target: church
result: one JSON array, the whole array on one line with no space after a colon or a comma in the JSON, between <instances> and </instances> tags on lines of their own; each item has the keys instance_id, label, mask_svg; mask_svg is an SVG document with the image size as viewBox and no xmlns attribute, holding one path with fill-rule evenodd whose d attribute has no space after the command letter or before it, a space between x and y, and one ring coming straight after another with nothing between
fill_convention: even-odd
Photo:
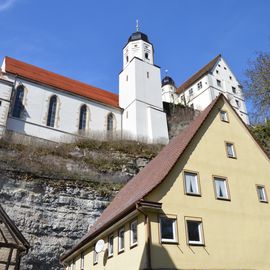
<instances>
[{"instance_id":1,"label":"church","mask_svg":"<svg viewBox=\"0 0 270 270\"><path fill-rule=\"evenodd\" d=\"M147 35L141 32L137 27L137 31L131 34L123 50L123 68L119 75L119 95L104 90L43 69L9 57L5 57L0 72L0 138L8 134L14 136L33 137L56 142L70 142L77 138L89 137L103 139L121 138L144 141L150 143L168 143L169 139L167 120L163 107L164 102L183 105L202 111L221 93L225 95L244 122L249 125L248 116L241 86L221 55L217 56L180 86L176 87L173 79L167 76L161 81L160 67L154 64L154 48Z\"/></svg>"}]
</instances>

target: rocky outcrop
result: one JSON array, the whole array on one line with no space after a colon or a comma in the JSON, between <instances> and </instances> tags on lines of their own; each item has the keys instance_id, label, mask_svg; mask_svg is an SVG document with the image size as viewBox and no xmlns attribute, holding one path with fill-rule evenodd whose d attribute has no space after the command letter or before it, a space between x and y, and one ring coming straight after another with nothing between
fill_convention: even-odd
<instances>
[{"instance_id":1,"label":"rocky outcrop","mask_svg":"<svg viewBox=\"0 0 270 270\"><path fill-rule=\"evenodd\" d=\"M47 270L58 270L62 268L59 262L59 257L64 251L68 249L87 232L88 228L100 214L107 205L116 191L112 185L95 183L86 183L67 181L58 181L39 179L29 179L12 174L6 174L2 172L0 178L0 203L12 219L29 242L31 247L28 254L22 259L22 269Z\"/></svg>"},{"instance_id":2,"label":"rocky outcrop","mask_svg":"<svg viewBox=\"0 0 270 270\"><path fill-rule=\"evenodd\" d=\"M29 252L22 260L22 270L58 270L63 269L58 259L62 253L70 248L82 237L123 185L149 162L158 152L154 146L145 147L141 150L142 146L136 143L131 144L98 142L86 142L75 145L60 145L47 147L18 145L10 144L5 141L0 141L0 203L31 245Z\"/></svg>"}]
</instances>

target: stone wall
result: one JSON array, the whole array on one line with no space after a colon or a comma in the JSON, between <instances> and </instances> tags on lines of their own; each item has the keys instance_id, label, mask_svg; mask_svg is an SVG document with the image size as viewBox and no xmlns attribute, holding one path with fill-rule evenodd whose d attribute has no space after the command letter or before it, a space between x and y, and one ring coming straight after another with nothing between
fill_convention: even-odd
<instances>
[{"instance_id":1,"label":"stone wall","mask_svg":"<svg viewBox=\"0 0 270 270\"><path fill-rule=\"evenodd\" d=\"M60 254L69 249L87 232L88 226L92 224L111 200L112 196L104 194L102 184L96 184L96 187L84 183L67 181L58 181L38 179L27 180L27 178L1 173L0 180L0 202L7 213L30 243L31 247L28 254L23 257L21 269L45 270L58 270L62 268L59 262Z\"/></svg>"}]
</instances>

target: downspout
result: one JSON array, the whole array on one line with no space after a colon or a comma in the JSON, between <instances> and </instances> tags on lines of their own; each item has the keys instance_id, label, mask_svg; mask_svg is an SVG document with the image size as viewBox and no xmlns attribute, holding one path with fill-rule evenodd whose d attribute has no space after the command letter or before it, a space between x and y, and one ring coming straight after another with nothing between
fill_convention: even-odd
<instances>
[{"instance_id":1,"label":"downspout","mask_svg":"<svg viewBox=\"0 0 270 270\"><path fill-rule=\"evenodd\" d=\"M146 268L150 270L152 269L151 258L151 244L152 240L151 233L151 228L150 224L149 217L146 213L139 208L138 204L136 204L136 209L141 213L144 215L144 225L145 223L147 227L146 232L146 245L147 249L146 256Z\"/></svg>"}]
</instances>

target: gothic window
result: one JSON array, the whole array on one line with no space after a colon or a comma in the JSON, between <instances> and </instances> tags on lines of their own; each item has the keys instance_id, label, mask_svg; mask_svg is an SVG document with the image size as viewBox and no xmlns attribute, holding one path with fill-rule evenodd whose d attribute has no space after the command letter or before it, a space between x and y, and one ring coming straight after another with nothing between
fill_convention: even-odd
<instances>
[{"instance_id":1,"label":"gothic window","mask_svg":"<svg viewBox=\"0 0 270 270\"><path fill-rule=\"evenodd\" d=\"M80 109L79 127L79 130L84 130L86 129L87 113L87 107L86 105L82 105Z\"/></svg>"},{"instance_id":2,"label":"gothic window","mask_svg":"<svg viewBox=\"0 0 270 270\"><path fill-rule=\"evenodd\" d=\"M56 110L57 106L57 97L55 95L50 98L48 114L47 121L47 126L54 127L55 123Z\"/></svg>"},{"instance_id":3,"label":"gothic window","mask_svg":"<svg viewBox=\"0 0 270 270\"><path fill-rule=\"evenodd\" d=\"M19 85L16 90L16 93L14 105L12 115L14 117L20 118L21 116L21 114L24 108L23 103L24 91L24 87L23 85Z\"/></svg>"},{"instance_id":4,"label":"gothic window","mask_svg":"<svg viewBox=\"0 0 270 270\"><path fill-rule=\"evenodd\" d=\"M110 113L107 117L107 131L113 131L114 123L114 117L112 113Z\"/></svg>"}]
</instances>

